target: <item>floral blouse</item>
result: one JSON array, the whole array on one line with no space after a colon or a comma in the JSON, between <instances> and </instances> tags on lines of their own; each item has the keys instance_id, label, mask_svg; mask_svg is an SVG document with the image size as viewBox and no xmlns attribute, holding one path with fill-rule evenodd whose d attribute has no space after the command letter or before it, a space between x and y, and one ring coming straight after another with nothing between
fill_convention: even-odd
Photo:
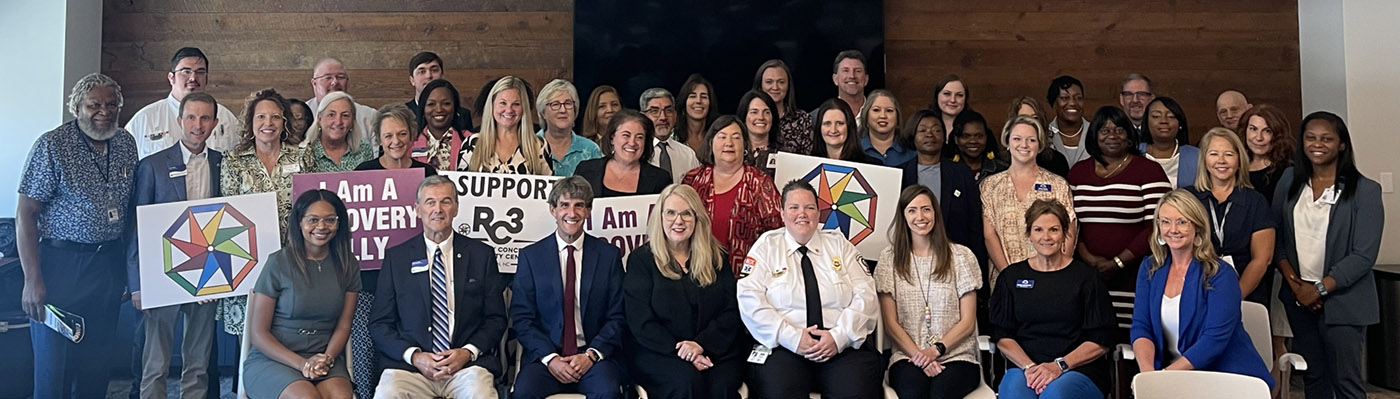
<instances>
[{"instance_id":1,"label":"floral blouse","mask_svg":"<svg viewBox=\"0 0 1400 399\"><path fill-rule=\"evenodd\" d=\"M730 215L714 215L714 199L719 193L714 192L714 167L710 165L703 165L685 173L682 183L693 187L704 202L707 212L711 214L712 223L729 223L729 239L721 244L727 251L736 275L751 247L763 233L782 226L780 214L781 200L772 179L758 168L744 166L739 182L730 190L737 190L736 203L731 208Z\"/></svg>"},{"instance_id":2,"label":"floral blouse","mask_svg":"<svg viewBox=\"0 0 1400 399\"><path fill-rule=\"evenodd\" d=\"M794 109L778 120L779 135L779 151L807 155L812 154L813 146L813 122L810 113Z\"/></svg>"},{"instance_id":3,"label":"floral blouse","mask_svg":"<svg viewBox=\"0 0 1400 399\"><path fill-rule=\"evenodd\" d=\"M303 148L283 143L272 173L268 173L261 160L257 157L255 149L250 149L225 156L222 164L221 181L222 196L232 196L268 192L277 192L279 228L281 245L285 246L288 227L287 217L290 213L292 202L292 174L316 172L315 164ZM246 295L223 299L218 303L216 317L225 322L225 331L238 336L243 333L247 301Z\"/></svg>"},{"instance_id":4,"label":"floral blouse","mask_svg":"<svg viewBox=\"0 0 1400 399\"><path fill-rule=\"evenodd\" d=\"M421 133L411 148L411 157L416 160L430 165L439 170L456 170L457 160L455 155L460 153L463 143L474 133L450 127L442 139L435 138L426 126Z\"/></svg>"},{"instance_id":5,"label":"floral blouse","mask_svg":"<svg viewBox=\"0 0 1400 399\"><path fill-rule=\"evenodd\" d=\"M961 320L960 299L964 294L980 289L982 281L980 267L974 254L968 247L950 243L953 257L950 273L942 278L935 277L933 272L936 257L913 257L911 264L911 282L897 275L894 270L894 258L893 247L888 247L882 251L874 273L877 293L893 295L896 305L896 311L899 327L903 328L918 348L925 349L942 340L941 335L949 330ZM944 342L948 351L937 359L942 362L961 361L979 363L976 355L975 334L970 334L959 342ZM890 359L890 364L910 357L896 346Z\"/></svg>"},{"instance_id":6,"label":"floral blouse","mask_svg":"<svg viewBox=\"0 0 1400 399\"><path fill-rule=\"evenodd\" d=\"M364 162L376 158L373 147L367 142L361 142L360 145L350 148L341 156L341 160L338 164L327 155L321 142L318 140L307 145L307 151L314 165L315 170L319 172L331 172L352 171L359 165Z\"/></svg>"},{"instance_id":7,"label":"floral blouse","mask_svg":"<svg viewBox=\"0 0 1400 399\"><path fill-rule=\"evenodd\" d=\"M519 146L509 159L503 160L493 154L488 157L488 162L478 170L471 170L470 163L473 152L479 141L480 135L472 135L461 148L457 170L463 171L508 174L551 175L552 171L545 159L545 150L542 145L538 152L538 159L533 161L528 160ZM530 167L532 163L542 165L541 170L534 170ZM493 149L486 150L495 152Z\"/></svg>"}]
</instances>

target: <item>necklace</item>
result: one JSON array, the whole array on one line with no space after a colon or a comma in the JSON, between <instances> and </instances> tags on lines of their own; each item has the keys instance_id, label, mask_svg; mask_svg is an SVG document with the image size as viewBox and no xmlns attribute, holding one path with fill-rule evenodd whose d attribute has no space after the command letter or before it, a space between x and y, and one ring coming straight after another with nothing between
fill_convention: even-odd
<instances>
[{"instance_id":1,"label":"necklace","mask_svg":"<svg viewBox=\"0 0 1400 399\"><path fill-rule=\"evenodd\" d=\"M323 271L323 263L325 259L324 258L320 260L313 260L311 261L315 263L318 273L319 272Z\"/></svg>"},{"instance_id":2,"label":"necklace","mask_svg":"<svg viewBox=\"0 0 1400 399\"><path fill-rule=\"evenodd\" d=\"M1064 137L1069 138L1075 138L1079 136L1083 133L1084 129L1080 129L1073 134L1067 134L1063 133L1059 127L1057 121L1056 124L1051 126L1052 130L1053 130L1058 134Z\"/></svg>"},{"instance_id":3,"label":"necklace","mask_svg":"<svg viewBox=\"0 0 1400 399\"><path fill-rule=\"evenodd\" d=\"M1179 145L1181 144L1174 142L1174 147L1172 153L1168 156L1164 158L1159 158L1162 159L1169 159L1173 158L1177 156L1179 152ZM1150 156L1150 147L1148 152ZM1155 156L1152 158L1156 158Z\"/></svg>"},{"instance_id":4,"label":"necklace","mask_svg":"<svg viewBox=\"0 0 1400 399\"><path fill-rule=\"evenodd\" d=\"M924 302L923 315L924 338L923 347L928 347L933 345L937 340L933 331L931 314L930 287L925 287L925 278L924 273L920 273L918 266L920 257L914 256L914 262L916 278L919 283L920 291L921 296ZM923 258L928 260L929 267L932 268L933 256ZM930 270L929 276L932 270Z\"/></svg>"},{"instance_id":5,"label":"necklace","mask_svg":"<svg viewBox=\"0 0 1400 399\"><path fill-rule=\"evenodd\" d=\"M1130 155L1124 157L1123 160L1119 161L1117 166L1115 166L1112 170L1108 170L1104 177L1106 178L1114 175L1124 166L1131 160Z\"/></svg>"}]
</instances>

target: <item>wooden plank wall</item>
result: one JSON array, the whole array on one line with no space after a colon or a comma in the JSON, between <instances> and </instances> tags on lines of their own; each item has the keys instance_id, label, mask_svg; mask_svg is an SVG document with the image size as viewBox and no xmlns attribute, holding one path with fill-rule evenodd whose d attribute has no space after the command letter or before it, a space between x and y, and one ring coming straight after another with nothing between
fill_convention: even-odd
<instances>
[{"instance_id":1,"label":"wooden plank wall","mask_svg":"<svg viewBox=\"0 0 1400 399\"><path fill-rule=\"evenodd\" d=\"M1010 100L1026 94L1043 102L1050 80L1061 74L1073 75L1085 83L1086 119L1101 105L1117 105L1120 80L1129 72L1143 73L1153 79L1155 93L1173 97L1184 107L1194 140L1216 125L1214 101L1219 92L1231 88L1243 91L1254 104L1267 103L1281 107L1292 118L1301 119L1297 2L1266 0L1215 1L1209 0L990 0L974 1L926 0L885 0L888 83L906 112L930 105L935 85L945 73L956 73L967 81L972 107L985 115L994 126L1002 125Z\"/></svg>"},{"instance_id":2,"label":"wooden plank wall","mask_svg":"<svg viewBox=\"0 0 1400 399\"><path fill-rule=\"evenodd\" d=\"M168 95L169 58L182 46L200 47L210 58L209 92L235 113L241 112L244 97L259 88L273 87L286 96L304 99L313 96L310 79L315 62L330 55L344 60L350 76L348 91L361 103L375 107L408 100L413 94L406 63L418 51L434 51L444 59L447 79L454 81L465 104L473 104L483 83L501 76L518 75L539 86L551 79L570 76L572 69L573 17L571 0L337 0L333 1L171 0L106 0L104 9L102 70L122 84L127 105L123 122L146 104Z\"/></svg>"},{"instance_id":3,"label":"wooden plank wall","mask_svg":"<svg viewBox=\"0 0 1400 399\"><path fill-rule=\"evenodd\" d=\"M966 80L972 95L971 104L999 126L1009 100L1024 94L1043 100L1049 80L1062 73L1077 76L1086 86L1086 112L1117 101L1118 83L1126 72L1143 72L1154 79L1157 92L1182 101L1196 137L1215 124L1214 97L1225 88L1242 89L1254 102L1279 105L1294 118L1301 118L1296 2L1286 1L1138 0L1110 1L1088 0L885 0L888 82L906 112L929 105L934 84L945 73L958 73ZM569 0L339 0L335 1L169 0L107 0L104 7L103 70L123 84L128 106L123 118L169 93L165 73L170 55L181 46L198 46L211 56L210 92L237 113L246 94L263 87L275 87L292 97L309 98L312 65L322 57L334 55L344 59L350 71L350 93L371 107L406 100L412 93L407 77L407 60L418 51L433 50L445 58L448 78L456 83L466 104L473 104L482 83L506 74L520 75L538 86L552 78L572 76L573 2Z\"/></svg>"}]
</instances>

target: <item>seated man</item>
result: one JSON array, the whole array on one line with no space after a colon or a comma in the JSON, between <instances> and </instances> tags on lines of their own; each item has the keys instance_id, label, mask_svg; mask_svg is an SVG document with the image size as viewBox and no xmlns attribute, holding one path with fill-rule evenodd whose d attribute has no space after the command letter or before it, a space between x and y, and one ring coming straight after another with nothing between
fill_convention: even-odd
<instances>
[{"instance_id":1,"label":"seated man","mask_svg":"<svg viewBox=\"0 0 1400 399\"><path fill-rule=\"evenodd\" d=\"M502 280L493 250L484 244L452 231L452 221L459 209L455 184L443 176L435 175L427 178L419 186L415 208L424 228L424 237L411 239L388 250L379 277L369 328L385 369L377 386L375 398L497 398L493 375L501 374L501 364L495 352L507 327Z\"/></svg>"},{"instance_id":2,"label":"seated man","mask_svg":"<svg viewBox=\"0 0 1400 399\"><path fill-rule=\"evenodd\" d=\"M557 232L521 250L512 290L513 294L509 311L518 340L523 348L522 361L512 396L517 399L542 399L558 392L579 392L591 399L619 399L623 370L619 355L625 324L622 291L623 271L619 249L602 240L584 233L583 226L590 214L593 195L590 184L581 176L571 176L556 182L548 197L551 213L556 220Z\"/></svg>"}]
</instances>

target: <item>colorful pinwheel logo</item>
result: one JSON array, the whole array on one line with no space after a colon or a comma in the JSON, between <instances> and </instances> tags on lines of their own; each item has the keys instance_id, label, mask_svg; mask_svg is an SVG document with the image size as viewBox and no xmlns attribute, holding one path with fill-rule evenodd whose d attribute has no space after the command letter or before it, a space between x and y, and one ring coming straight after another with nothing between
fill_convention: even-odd
<instances>
[{"instance_id":1,"label":"colorful pinwheel logo","mask_svg":"<svg viewBox=\"0 0 1400 399\"><path fill-rule=\"evenodd\" d=\"M874 221L878 197L874 189L858 169L850 167L822 163L802 178L814 187L818 193L817 199L824 230L840 230L852 244L858 244L875 231Z\"/></svg>"},{"instance_id":2,"label":"colorful pinwheel logo","mask_svg":"<svg viewBox=\"0 0 1400 399\"><path fill-rule=\"evenodd\" d=\"M251 272L258 261L256 225L229 203L215 203L188 207L163 234L162 249L163 262L165 274L192 295L198 296L230 292L237 288Z\"/></svg>"}]
</instances>

